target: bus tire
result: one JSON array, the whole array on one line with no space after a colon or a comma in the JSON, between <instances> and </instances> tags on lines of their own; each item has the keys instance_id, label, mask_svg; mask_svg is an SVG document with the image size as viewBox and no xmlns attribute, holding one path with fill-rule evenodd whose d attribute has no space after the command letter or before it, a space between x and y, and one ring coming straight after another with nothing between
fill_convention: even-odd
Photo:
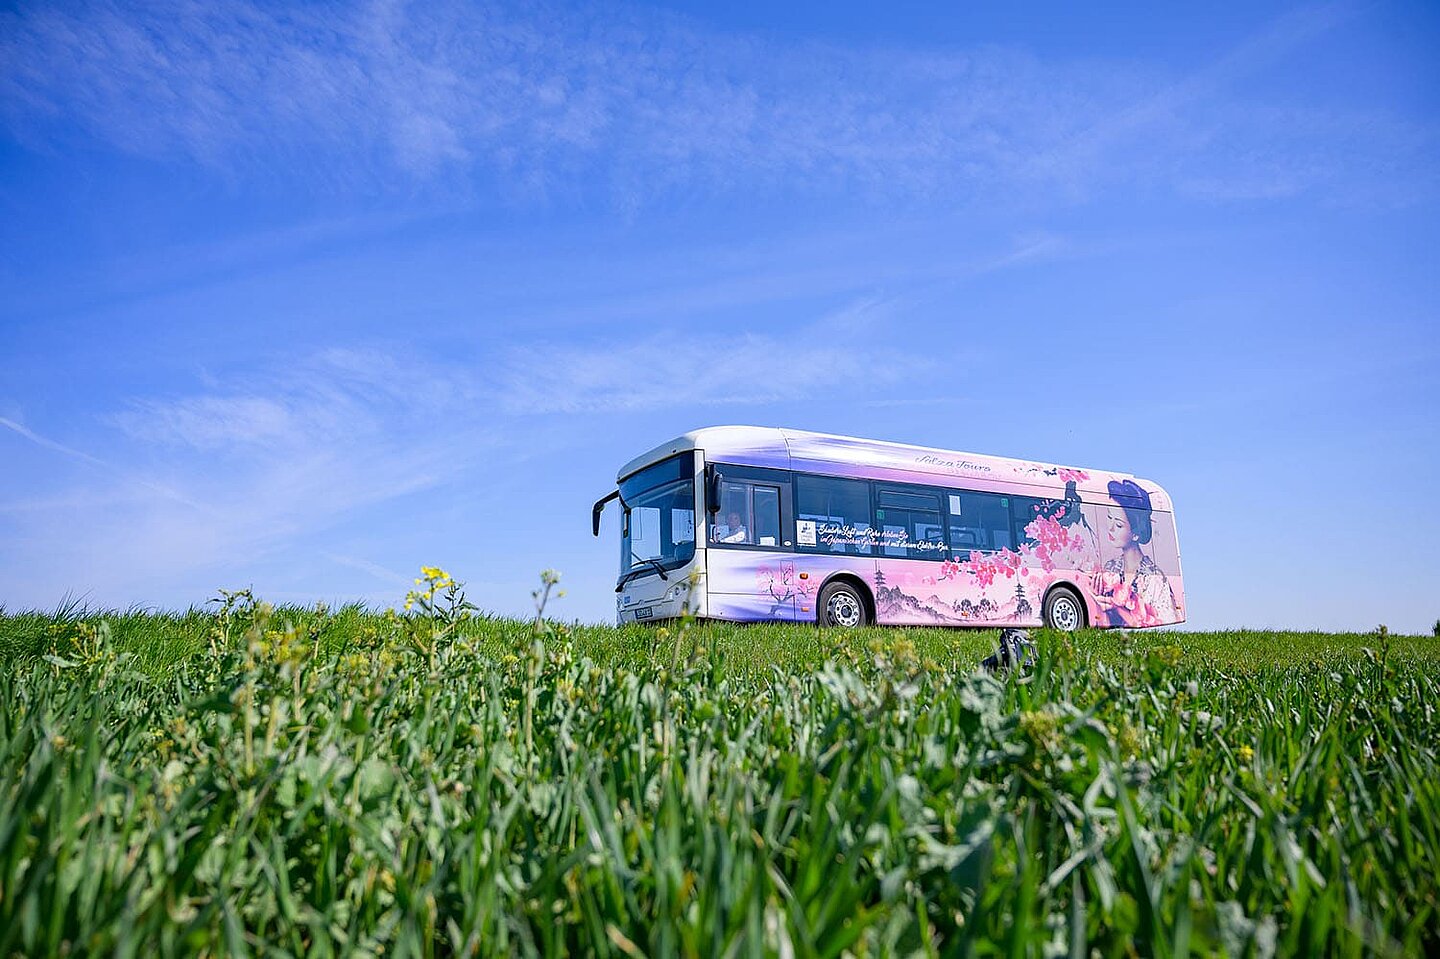
<instances>
[{"instance_id":1,"label":"bus tire","mask_svg":"<svg viewBox=\"0 0 1440 959\"><path fill-rule=\"evenodd\" d=\"M1087 625L1087 616L1084 602L1076 591L1068 586L1056 586L1046 594L1042 608L1044 625L1049 628L1067 632L1083 628Z\"/></svg>"},{"instance_id":2,"label":"bus tire","mask_svg":"<svg viewBox=\"0 0 1440 959\"><path fill-rule=\"evenodd\" d=\"M865 625L868 618L868 611L866 602L858 587L842 578L830 582L823 588L819 596L817 607L817 623L822 626L828 626L851 629Z\"/></svg>"}]
</instances>

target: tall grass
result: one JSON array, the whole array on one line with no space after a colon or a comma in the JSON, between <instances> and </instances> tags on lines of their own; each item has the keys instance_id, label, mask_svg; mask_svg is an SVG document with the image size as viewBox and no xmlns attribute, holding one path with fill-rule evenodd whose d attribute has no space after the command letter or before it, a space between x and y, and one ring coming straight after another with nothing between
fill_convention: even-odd
<instances>
[{"instance_id":1,"label":"tall grass","mask_svg":"<svg viewBox=\"0 0 1440 959\"><path fill-rule=\"evenodd\" d=\"M432 576L409 614L287 609L278 612L239 593L210 613L0 617L0 922L0 955L121 954L965 955L1421 954L1439 949L1440 783L1439 653L1430 638L1228 635L1040 634L1041 664L1030 676L989 676L975 670L994 634L885 630L836 635L809 627L612 629L475 617L456 587Z\"/></svg>"}]
</instances>

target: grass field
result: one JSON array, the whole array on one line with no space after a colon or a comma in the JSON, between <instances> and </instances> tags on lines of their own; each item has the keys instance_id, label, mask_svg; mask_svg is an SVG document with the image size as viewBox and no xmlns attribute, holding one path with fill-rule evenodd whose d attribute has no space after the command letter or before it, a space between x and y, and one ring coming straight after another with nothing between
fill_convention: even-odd
<instances>
[{"instance_id":1,"label":"grass field","mask_svg":"<svg viewBox=\"0 0 1440 959\"><path fill-rule=\"evenodd\" d=\"M456 588L437 573L402 613L267 607L245 595L191 614L0 615L0 956L75 953L157 954L938 955L1434 954L1440 947L1440 642L1427 637L1262 633L1037 634L1041 665L1027 676L991 677L976 670L996 634L883 629L841 634L801 626L609 628L473 617Z\"/></svg>"}]
</instances>

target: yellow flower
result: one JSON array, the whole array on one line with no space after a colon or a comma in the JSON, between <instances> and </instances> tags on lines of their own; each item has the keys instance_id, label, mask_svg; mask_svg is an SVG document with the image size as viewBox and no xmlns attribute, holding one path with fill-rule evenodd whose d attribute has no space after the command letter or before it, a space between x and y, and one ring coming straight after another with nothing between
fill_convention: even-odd
<instances>
[{"instance_id":1,"label":"yellow flower","mask_svg":"<svg viewBox=\"0 0 1440 959\"><path fill-rule=\"evenodd\" d=\"M1242 762L1250 762L1254 756L1254 749L1247 744L1239 746L1238 755Z\"/></svg>"}]
</instances>

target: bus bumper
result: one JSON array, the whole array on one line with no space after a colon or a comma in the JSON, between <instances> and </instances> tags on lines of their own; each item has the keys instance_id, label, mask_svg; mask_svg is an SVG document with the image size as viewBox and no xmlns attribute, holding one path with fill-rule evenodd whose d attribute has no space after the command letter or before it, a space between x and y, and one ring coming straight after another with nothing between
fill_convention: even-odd
<instances>
[{"instance_id":1,"label":"bus bumper","mask_svg":"<svg viewBox=\"0 0 1440 959\"><path fill-rule=\"evenodd\" d=\"M617 624L640 623L681 618L686 616L701 617L705 615L705 591L698 578L693 582L686 569L669 573L669 580L662 580L658 575L641 578L626 584L616 599L617 611Z\"/></svg>"}]
</instances>

